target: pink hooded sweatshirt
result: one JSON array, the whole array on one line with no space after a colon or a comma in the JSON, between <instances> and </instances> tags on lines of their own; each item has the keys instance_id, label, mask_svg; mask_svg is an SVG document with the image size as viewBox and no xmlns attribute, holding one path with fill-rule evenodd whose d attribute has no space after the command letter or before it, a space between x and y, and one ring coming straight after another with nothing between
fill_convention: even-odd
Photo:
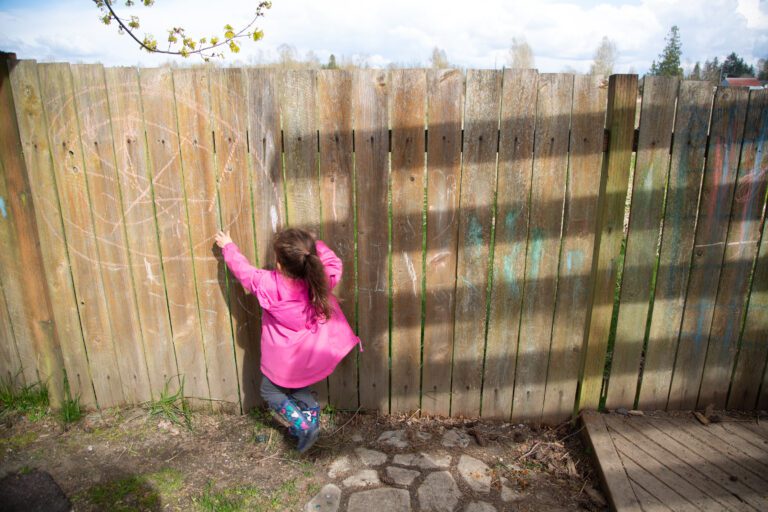
<instances>
[{"instance_id":1,"label":"pink hooded sweatshirt","mask_svg":"<svg viewBox=\"0 0 768 512\"><path fill-rule=\"evenodd\" d=\"M332 373L337 365L360 341L349 325L334 295L329 295L332 312L330 319L318 318L309 300L308 287L304 281L288 278L278 271L259 269L252 266L234 243L229 243L222 250L224 260L232 273L247 291L255 295L263 310L261 340L261 371L270 381L279 386L292 389L302 388L322 380ZM316 243L317 254L324 266L331 291L336 285L342 276L342 261L319 239Z\"/></svg>"}]
</instances>

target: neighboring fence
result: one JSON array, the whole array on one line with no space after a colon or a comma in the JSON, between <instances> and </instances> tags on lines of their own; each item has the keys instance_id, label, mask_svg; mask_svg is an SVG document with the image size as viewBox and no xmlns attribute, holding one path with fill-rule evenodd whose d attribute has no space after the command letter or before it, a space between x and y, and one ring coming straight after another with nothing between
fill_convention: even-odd
<instances>
[{"instance_id":1,"label":"neighboring fence","mask_svg":"<svg viewBox=\"0 0 768 512\"><path fill-rule=\"evenodd\" d=\"M604 84L592 77L510 70L442 70L278 71L252 68L104 68L99 65L38 64L4 57L0 117L3 178L0 182L0 285L0 372L20 384L47 380L54 400L61 400L64 369L73 393L86 405L102 407L157 399L167 381L174 391L181 376L190 399L234 411L258 403L259 307L229 276L213 245L213 234L223 225L254 264L270 264L270 237L283 226L303 226L317 231L343 259L346 273L337 291L346 314L361 336L365 351L347 358L317 392L338 408L556 421L569 417L576 406L595 409L603 398L608 407L683 408L708 405L746 409L768 406L768 236L762 236L768 162L768 92L721 88L669 78L646 78L641 104L637 102L637 76L617 74ZM628 229L624 229L628 187L631 201Z\"/></svg>"}]
</instances>

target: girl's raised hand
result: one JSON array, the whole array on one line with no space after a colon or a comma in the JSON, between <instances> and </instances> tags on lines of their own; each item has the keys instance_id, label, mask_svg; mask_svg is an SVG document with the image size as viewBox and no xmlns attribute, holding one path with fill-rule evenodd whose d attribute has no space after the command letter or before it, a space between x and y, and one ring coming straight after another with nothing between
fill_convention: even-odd
<instances>
[{"instance_id":1,"label":"girl's raised hand","mask_svg":"<svg viewBox=\"0 0 768 512\"><path fill-rule=\"evenodd\" d=\"M228 232L226 232L219 230L215 236L215 241L219 248L223 248L229 243L233 242Z\"/></svg>"}]
</instances>

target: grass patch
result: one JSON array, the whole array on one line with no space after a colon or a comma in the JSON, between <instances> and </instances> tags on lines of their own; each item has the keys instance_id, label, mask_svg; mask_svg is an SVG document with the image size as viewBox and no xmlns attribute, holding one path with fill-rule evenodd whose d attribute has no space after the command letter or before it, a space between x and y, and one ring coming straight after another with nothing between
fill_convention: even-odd
<instances>
[{"instance_id":1,"label":"grass patch","mask_svg":"<svg viewBox=\"0 0 768 512\"><path fill-rule=\"evenodd\" d=\"M90 505L102 510L108 510L118 512L124 512L140 510L160 510L163 501L167 502L176 493L183 488L183 475L178 471L168 467L157 472L144 475L136 475L96 485L74 497L75 505Z\"/></svg>"},{"instance_id":2,"label":"grass patch","mask_svg":"<svg viewBox=\"0 0 768 512\"><path fill-rule=\"evenodd\" d=\"M214 482L209 482L202 493L198 496L191 498L197 509L204 512L243 512L247 511L264 512L277 512L287 510L301 510L308 497L319 491L319 485L309 482L300 492L295 478L286 481L274 490L268 490L253 486L238 486L220 489L214 489Z\"/></svg>"},{"instance_id":3,"label":"grass patch","mask_svg":"<svg viewBox=\"0 0 768 512\"><path fill-rule=\"evenodd\" d=\"M174 393L170 393L169 387L172 378L167 380L158 400L150 401L148 408L150 417L160 416L178 425L184 424L187 428L191 429L191 412L188 403L184 397L184 380L182 377L179 389Z\"/></svg>"},{"instance_id":4,"label":"grass patch","mask_svg":"<svg viewBox=\"0 0 768 512\"><path fill-rule=\"evenodd\" d=\"M24 448L38 439L37 433L31 432L27 432L13 436L4 438L0 438L0 452L4 452L8 450L18 450Z\"/></svg>"},{"instance_id":5,"label":"grass patch","mask_svg":"<svg viewBox=\"0 0 768 512\"><path fill-rule=\"evenodd\" d=\"M14 385L13 379L8 378L0 381L0 418L10 414L21 414L27 417L31 421L38 421L47 415L49 410L49 391L47 385L39 382L19 387Z\"/></svg>"}]
</instances>

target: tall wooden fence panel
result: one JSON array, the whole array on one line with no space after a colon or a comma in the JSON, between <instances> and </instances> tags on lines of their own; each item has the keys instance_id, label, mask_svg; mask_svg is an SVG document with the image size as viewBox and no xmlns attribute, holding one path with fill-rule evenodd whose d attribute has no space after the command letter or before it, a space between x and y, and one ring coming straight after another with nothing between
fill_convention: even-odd
<instances>
[{"instance_id":1,"label":"tall wooden fence panel","mask_svg":"<svg viewBox=\"0 0 768 512\"><path fill-rule=\"evenodd\" d=\"M344 262L344 275L335 292L365 351L354 350L328 379L313 386L320 400L338 408L558 422L580 409L606 406L631 408L764 407L768 393L768 257L765 215L768 162L768 96L765 91L712 87L707 83L648 77L639 98L637 76L617 75L608 78L538 73L534 70L359 70L285 71L256 68L105 68L99 65L39 64L3 54L0 117L2 140L0 195L0 374L14 386L46 381L56 405L64 395L64 384L90 408L149 401L184 384L185 395L198 407L241 412L258 405L260 310L228 272L212 239L218 229L228 230L255 266L273 266L272 236L286 226L304 227L320 235Z\"/></svg>"}]
</instances>

